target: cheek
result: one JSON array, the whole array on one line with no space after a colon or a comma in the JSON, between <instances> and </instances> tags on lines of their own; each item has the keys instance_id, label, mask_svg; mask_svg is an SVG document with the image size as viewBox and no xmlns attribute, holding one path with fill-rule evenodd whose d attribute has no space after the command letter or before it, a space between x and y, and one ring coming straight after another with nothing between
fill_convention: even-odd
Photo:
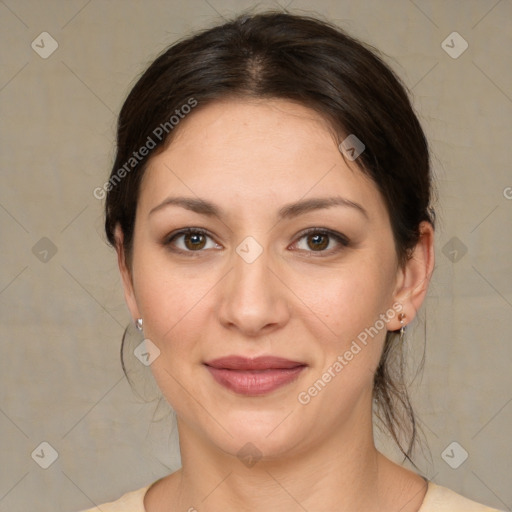
<instances>
[{"instance_id":1,"label":"cheek","mask_svg":"<svg viewBox=\"0 0 512 512\"><path fill-rule=\"evenodd\" d=\"M379 363L388 326L381 315L390 319L395 312L391 310L392 300L392 259L388 261L376 257L370 260L362 261L341 267L325 276L316 275L314 279L297 279L293 286L294 291L302 299L302 303L297 303L297 315L308 332L309 338L315 341L321 355L314 373L308 381L311 385L320 380L313 393L319 388L324 398L318 401L317 406L322 407L331 400L348 407L365 389L369 391L373 383L373 376Z\"/></svg>"},{"instance_id":2,"label":"cheek","mask_svg":"<svg viewBox=\"0 0 512 512\"><path fill-rule=\"evenodd\" d=\"M290 287L299 299L297 303L302 309L300 316L304 318L311 318L312 323L315 319L321 328L326 340L333 342L346 342L374 324L381 314L389 308L392 295L392 282L390 278L391 272L385 269L383 264L377 260L371 262L364 261L340 267L331 271L322 273L317 272L310 278L304 278L305 273L296 277Z\"/></svg>"},{"instance_id":3,"label":"cheek","mask_svg":"<svg viewBox=\"0 0 512 512\"><path fill-rule=\"evenodd\" d=\"M321 354L313 371L300 391L299 402L305 407L304 412L315 417L323 417L327 422L346 421L363 396L370 399L373 386L374 375L379 363L387 330L385 322L379 316L390 311L390 305L385 299L387 295L387 281L379 276L378 272L371 273L369 267L368 274L353 272L341 273L334 279L317 282L322 287L302 286L299 292L309 308L304 308L297 314L303 319L303 325L314 342L316 353ZM307 313L309 309L317 314Z\"/></svg>"},{"instance_id":4,"label":"cheek","mask_svg":"<svg viewBox=\"0 0 512 512\"><path fill-rule=\"evenodd\" d=\"M177 268L173 267L164 253L147 248L141 248L134 266L134 283L137 301L145 326L144 332L148 337L152 337L161 350L171 343L182 338L181 333L194 317L196 323L208 299L208 292L214 287L217 280L213 272L201 272L192 264L189 269L183 267Z\"/></svg>"},{"instance_id":5,"label":"cheek","mask_svg":"<svg viewBox=\"0 0 512 512\"><path fill-rule=\"evenodd\" d=\"M141 314L144 319L144 335L154 343L160 351L160 355L150 366L156 382L166 399L177 413L186 418L197 406L197 402L190 393L197 394L195 374L198 370L198 363L204 357L202 341L209 327L206 320L211 316L211 307L209 293L215 285L215 280L205 276L201 279L197 277L188 276L182 272L172 272L167 268L156 263L145 269L137 288L137 298L141 306Z\"/></svg>"}]
</instances>

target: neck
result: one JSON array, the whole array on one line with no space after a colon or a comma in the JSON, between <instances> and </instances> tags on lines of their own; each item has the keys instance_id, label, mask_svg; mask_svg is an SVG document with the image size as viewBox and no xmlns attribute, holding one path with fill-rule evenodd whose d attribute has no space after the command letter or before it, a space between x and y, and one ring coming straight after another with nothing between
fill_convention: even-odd
<instances>
[{"instance_id":1,"label":"neck","mask_svg":"<svg viewBox=\"0 0 512 512\"><path fill-rule=\"evenodd\" d=\"M238 457L222 452L215 447L209 446L205 439L188 430L185 426L180 425L180 447L182 454L182 469L178 472L173 500L177 510L199 510L207 512L225 509L236 509L244 512L322 510L352 511L356 510L375 511L387 510L383 505L387 484L381 470L392 464L379 453L374 446L372 432L355 434L346 438L341 431L329 439L323 439L321 444L305 448L299 452L274 458L262 458L253 465L246 465Z\"/></svg>"}]
</instances>

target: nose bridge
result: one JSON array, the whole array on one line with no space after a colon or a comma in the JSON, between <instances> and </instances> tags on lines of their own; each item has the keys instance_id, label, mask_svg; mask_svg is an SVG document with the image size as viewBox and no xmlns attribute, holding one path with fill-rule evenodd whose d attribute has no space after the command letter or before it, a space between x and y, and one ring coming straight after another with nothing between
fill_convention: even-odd
<instances>
[{"instance_id":1,"label":"nose bridge","mask_svg":"<svg viewBox=\"0 0 512 512\"><path fill-rule=\"evenodd\" d=\"M288 315L285 292L281 283L274 275L275 271L271 252L252 237L246 237L236 248L232 256L233 270L229 276L229 283L223 296L220 311L223 323L237 326L241 330L253 334L266 327L282 325Z\"/></svg>"}]
</instances>

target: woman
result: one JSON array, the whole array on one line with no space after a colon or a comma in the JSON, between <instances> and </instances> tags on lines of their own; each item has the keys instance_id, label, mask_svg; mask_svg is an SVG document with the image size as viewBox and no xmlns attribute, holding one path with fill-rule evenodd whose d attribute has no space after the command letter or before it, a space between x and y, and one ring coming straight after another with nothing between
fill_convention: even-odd
<instances>
[{"instance_id":1,"label":"woman","mask_svg":"<svg viewBox=\"0 0 512 512\"><path fill-rule=\"evenodd\" d=\"M403 86L390 69L370 49L326 23L306 17L271 13L241 17L175 44L155 60L133 88L119 115L116 162L106 186L106 235L116 249L128 308L146 342L142 351L165 398L176 412L183 468L98 510L132 512L245 510L250 511L491 511L385 458L374 446L372 414L386 427L407 458L411 455L417 431L401 373L400 356L406 325L413 320L426 295L434 264L432 195L428 145Z\"/></svg>"}]
</instances>

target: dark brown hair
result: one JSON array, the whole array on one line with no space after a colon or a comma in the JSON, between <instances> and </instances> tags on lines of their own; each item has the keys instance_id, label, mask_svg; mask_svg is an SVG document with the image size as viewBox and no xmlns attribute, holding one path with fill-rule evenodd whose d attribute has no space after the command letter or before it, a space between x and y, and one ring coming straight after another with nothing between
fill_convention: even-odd
<instances>
[{"instance_id":1,"label":"dark brown hair","mask_svg":"<svg viewBox=\"0 0 512 512\"><path fill-rule=\"evenodd\" d=\"M337 27L317 18L270 12L263 14L245 15L177 42L154 60L129 93L119 115L117 135L117 153L106 191L106 234L110 244L115 245L114 227L119 224L123 232L125 253L130 261L139 187L148 159L164 149L179 126L179 121L190 109L183 106L203 106L215 100L234 97L279 98L297 102L320 113L341 140L351 133L364 143L366 149L357 159L358 167L377 184L389 212L399 264L403 265L420 238L419 225L423 220L434 224L433 211L430 207L432 189L429 152L425 136L411 105L406 89L400 80L371 47L350 37ZM374 378L374 397L378 405L377 417L388 430L405 456L409 458L416 438L417 426L404 381L403 348L397 345L397 332L388 332L381 360Z\"/></svg>"}]
</instances>

